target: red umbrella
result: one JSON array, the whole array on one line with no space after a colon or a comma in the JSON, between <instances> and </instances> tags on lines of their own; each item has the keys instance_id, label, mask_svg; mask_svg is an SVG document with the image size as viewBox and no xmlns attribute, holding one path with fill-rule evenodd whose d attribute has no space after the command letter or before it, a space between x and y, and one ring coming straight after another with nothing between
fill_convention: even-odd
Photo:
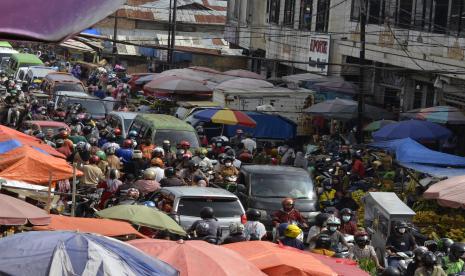
<instances>
[{"instance_id":1,"label":"red umbrella","mask_svg":"<svg viewBox=\"0 0 465 276\"><path fill-rule=\"evenodd\" d=\"M37 207L26 202L4 194L0 194L0 225L24 225L28 223L35 225L48 225L51 221L51 217L44 210Z\"/></svg>"},{"instance_id":2,"label":"red umbrella","mask_svg":"<svg viewBox=\"0 0 465 276\"><path fill-rule=\"evenodd\" d=\"M234 76L242 78L247 78L264 80L265 78L265 77L254 72L246 70L240 69L236 69L238 70L233 70L225 71L224 74L232 76Z\"/></svg>"}]
</instances>

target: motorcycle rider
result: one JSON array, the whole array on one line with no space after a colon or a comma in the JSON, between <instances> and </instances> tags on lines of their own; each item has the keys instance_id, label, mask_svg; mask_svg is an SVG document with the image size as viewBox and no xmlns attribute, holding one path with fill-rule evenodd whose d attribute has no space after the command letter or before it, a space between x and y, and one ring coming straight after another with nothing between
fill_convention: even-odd
<instances>
[{"instance_id":1,"label":"motorcycle rider","mask_svg":"<svg viewBox=\"0 0 465 276\"><path fill-rule=\"evenodd\" d=\"M132 174L137 177L141 176L143 171L148 167L148 165L147 161L142 158L142 152L139 150L134 150L132 153L132 158L130 162L123 163L123 166L125 174ZM123 148L119 151L124 150Z\"/></svg>"},{"instance_id":2,"label":"motorcycle rider","mask_svg":"<svg viewBox=\"0 0 465 276\"><path fill-rule=\"evenodd\" d=\"M413 251L417 246L413 235L407 232L408 224L404 221L399 221L395 226L392 234L388 238L386 244L386 251L388 255L388 262L389 266L397 267L399 262L399 258L396 258L396 253L399 252Z\"/></svg>"},{"instance_id":3,"label":"motorcycle rider","mask_svg":"<svg viewBox=\"0 0 465 276\"><path fill-rule=\"evenodd\" d=\"M304 228L308 227L307 224L302 216L298 210L294 208L294 200L291 198L286 198L282 200L282 209L278 210L274 212L272 218L272 222L275 228L276 227L282 223L287 223L291 224L296 223L300 225Z\"/></svg>"},{"instance_id":4,"label":"motorcycle rider","mask_svg":"<svg viewBox=\"0 0 465 276\"><path fill-rule=\"evenodd\" d=\"M209 207L203 207L200 212L200 214L201 220L199 220L195 221L192 225L187 231L187 233L193 233L196 229L199 224L203 225L201 224L208 225L208 232L203 234L208 234L208 236L219 238L221 236L220 227L218 222L214 215L214 211L213 208Z\"/></svg>"},{"instance_id":5,"label":"motorcycle rider","mask_svg":"<svg viewBox=\"0 0 465 276\"><path fill-rule=\"evenodd\" d=\"M176 153L171 150L171 144L169 140L164 140L162 144L162 148L164 151L164 160L165 164L172 166L174 161L176 158Z\"/></svg>"},{"instance_id":6,"label":"motorcycle rider","mask_svg":"<svg viewBox=\"0 0 465 276\"><path fill-rule=\"evenodd\" d=\"M135 188L129 188L127 191L126 195L124 200L118 203L120 204L117 205L132 205L137 204L140 194L139 190L138 190Z\"/></svg>"},{"instance_id":7,"label":"motorcycle rider","mask_svg":"<svg viewBox=\"0 0 465 276\"><path fill-rule=\"evenodd\" d=\"M155 145L153 145L150 137L149 137L144 140L144 141L140 146L140 150L141 150L143 154L143 158L147 160L151 160L152 158L152 153L155 148Z\"/></svg>"},{"instance_id":8,"label":"motorcycle rider","mask_svg":"<svg viewBox=\"0 0 465 276\"><path fill-rule=\"evenodd\" d=\"M340 219L334 216L330 216L327 221L327 229L321 232L324 234L327 234L331 239L331 245L333 249L337 249L341 245L348 249L350 247L346 241L343 234L338 230L341 224Z\"/></svg>"},{"instance_id":9,"label":"motorcycle rider","mask_svg":"<svg viewBox=\"0 0 465 276\"><path fill-rule=\"evenodd\" d=\"M123 163L124 164L129 163L132 159L133 151L132 144L133 146L133 141L130 139L125 139L122 144L122 148L116 150L116 155L120 158Z\"/></svg>"},{"instance_id":10,"label":"motorcycle rider","mask_svg":"<svg viewBox=\"0 0 465 276\"><path fill-rule=\"evenodd\" d=\"M452 274L456 274L461 272L464 270L464 266L465 250L465 243L461 242L456 242L451 245L449 254L443 258L443 266L445 270L445 271L448 275Z\"/></svg>"},{"instance_id":11,"label":"motorcycle rider","mask_svg":"<svg viewBox=\"0 0 465 276\"><path fill-rule=\"evenodd\" d=\"M336 204L335 199L336 191L337 190L333 189L332 183L332 179L328 178L324 179L322 183L324 191L320 194L319 200L320 204L320 207L322 210L327 207L331 207L335 205Z\"/></svg>"},{"instance_id":12,"label":"motorcycle rider","mask_svg":"<svg viewBox=\"0 0 465 276\"><path fill-rule=\"evenodd\" d=\"M219 182L223 182L227 179L226 178L232 177L236 177L240 174L239 173L238 169L234 166L233 165L233 158L229 156L226 156L224 159L224 166L222 167L217 175L217 181Z\"/></svg>"},{"instance_id":13,"label":"motorcycle rider","mask_svg":"<svg viewBox=\"0 0 465 276\"><path fill-rule=\"evenodd\" d=\"M116 150L115 147L107 147L105 151L105 152L107 156L107 160L109 168L112 169L120 170L122 168L120 159L115 155Z\"/></svg>"},{"instance_id":14,"label":"motorcycle rider","mask_svg":"<svg viewBox=\"0 0 465 276\"><path fill-rule=\"evenodd\" d=\"M414 276L416 270L422 265L421 261L423 256L428 250L429 249L424 246L419 246L413 250L414 257L412 261L408 265L407 270L405 274L405 276Z\"/></svg>"},{"instance_id":15,"label":"motorcycle rider","mask_svg":"<svg viewBox=\"0 0 465 276\"><path fill-rule=\"evenodd\" d=\"M312 226L309 231L307 237L307 243L309 244L309 248L310 250L314 248L315 246L315 241L318 235L323 231L327 229L327 221L330 216L329 214L321 212L315 218L315 225Z\"/></svg>"},{"instance_id":16,"label":"motorcycle rider","mask_svg":"<svg viewBox=\"0 0 465 276\"><path fill-rule=\"evenodd\" d=\"M211 160L206 156L208 152L206 148L198 148L196 152L196 155L191 159L194 160L196 162L198 162L201 169L204 172L212 171L213 170L213 166Z\"/></svg>"},{"instance_id":17,"label":"motorcycle rider","mask_svg":"<svg viewBox=\"0 0 465 276\"><path fill-rule=\"evenodd\" d=\"M161 187L169 187L180 186L184 186L185 184L181 179L176 176L176 173L174 168L172 167L167 167L169 168L165 168L164 172L165 178L161 179L160 183Z\"/></svg>"},{"instance_id":18,"label":"motorcycle rider","mask_svg":"<svg viewBox=\"0 0 465 276\"><path fill-rule=\"evenodd\" d=\"M339 214L341 219L341 223L340 232L347 235L354 235L357 231L357 227L356 223L352 220L353 216L353 212L349 208L345 208L341 210Z\"/></svg>"},{"instance_id":19,"label":"motorcycle rider","mask_svg":"<svg viewBox=\"0 0 465 276\"><path fill-rule=\"evenodd\" d=\"M155 179L158 183L159 182L165 177L164 172L164 164L161 158L157 157L156 157L151 160L151 165L150 169L152 169L155 173Z\"/></svg>"},{"instance_id":20,"label":"motorcycle rider","mask_svg":"<svg viewBox=\"0 0 465 276\"><path fill-rule=\"evenodd\" d=\"M236 132L236 134L230 138L230 142L231 146L235 149L238 149L239 144L241 143L244 138L244 133L242 129L237 129Z\"/></svg>"},{"instance_id":21,"label":"motorcycle rider","mask_svg":"<svg viewBox=\"0 0 465 276\"><path fill-rule=\"evenodd\" d=\"M199 168L199 164L193 160L189 160L187 164L187 168L182 169L179 174L180 178L184 180L189 186L193 185L194 177L197 176L201 177L204 180L208 183L207 177L205 175Z\"/></svg>"},{"instance_id":22,"label":"motorcycle rider","mask_svg":"<svg viewBox=\"0 0 465 276\"><path fill-rule=\"evenodd\" d=\"M259 221L261 215L260 211L259 211L255 209L250 209L246 212L247 220L247 221L244 226L244 234L246 238L246 240L261 240L266 237L267 232L265 227L264 224Z\"/></svg>"},{"instance_id":23,"label":"motorcycle rider","mask_svg":"<svg viewBox=\"0 0 465 276\"><path fill-rule=\"evenodd\" d=\"M79 142L83 142L87 143L87 139L83 136L79 134L79 132L75 127L71 127L70 135L69 138L75 145L79 143Z\"/></svg>"},{"instance_id":24,"label":"motorcycle rider","mask_svg":"<svg viewBox=\"0 0 465 276\"><path fill-rule=\"evenodd\" d=\"M335 255L335 253L331 248L331 239L329 235L322 233L316 237L315 242L315 248L310 250L313 253L319 254L331 257Z\"/></svg>"},{"instance_id":25,"label":"motorcycle rider","mask_svg":"<svg viewBox=\"0 0 465 276\"><path fill-rule=\"evenodd\" d=\"M83 175L80 182L80 186L84 186L88 188L96 188L100 181L101 181L105 180L105 176L104 176L102 171L101 170L98 166L100 159L98 156L92 155L90 158L85 164L82 169Z\"/></svg>"},{"instance_id":26,"label":"motorcycle rider","mask_svg":"<svg viewBox=\"0 0 465 276\"><path fill-rule=\"evenodd\" d=\"M115 169L110 169L108 176L108 178L104 181L100 183L98 187L104 189L104 191L102 194L98 207L101 209L105 208L105 205L108 199L112 197L118 190L122 183L119 179L119 171Z\"/></svg>"},{"instance_id":27,"label":"motorcycle rider","mask_svg":"<svg viewBox=\"0 0 465 276\"><path fill-rule=\"evenodd\" d=\"M422 266L416 269L414 276L447 276L447 275L441 267L437 265L437 256L432 252L429 251L425 253L424 254L421 259Z\"/></svg>"},{"instance_id":28,"label":"motorcycle rider","mask_svg":"<svg viewBox=\"0 0 465 276\"><path fill-rule=\"evenodd\" d=\"M246 237L244 235L244 226L242 223L238 222L234 222L229 225L229 235L223 240L222 244L228 244L233 243L246 241Z\"/></svg>"},{"instance_id":29,"label":"motorcycle rider","mask_svg":"<svg viewBox=\"0 0 465 276\"><path fill-rule=\"evenodd\" d=\"M140 194L141 197L145 197L147 194L152 193L160 189L160 183L155 179L156 177L156 172L151 168L147 168L149 169L144 170L143 177L143 179L138 180L133 184L133 188L135 188L139 190Z\"/></svg>"},{"instance_id":30,"label":"motorcycle rider","mask_svg":"<svg viewBox=\"0 0 465 276\"><path fill-rule=\"evenodd\" d=\"M288 225L284 231L284 238L279 241L284 245L292 247L297 249L304 250L305 246L303 242L297 238L298 236L302 234L302 230L296 225L292 224L288 224Z\"/></svg>"},{"instance_id":31,"label":"motorcycle rider","mask_svg":"<svg viewBox=\"0 0 465 276\"><path fill-rule=\"evenodd\" d=\"M371 259L375 264L377 269L383 269L383 268L379 263L374 247L370 245L370 240L367 233L365 231L361 231L356 233L355 234L355 239L354 237L355 245L355 246L350 247L349 250L349 258L354 260L359 261L363 259Z\"/></svg>"},{"instance_id":32,"label":"motorcycle rider","mask_svg":"<svg viewBox=\"0 0 465 276\"><path fill-rule=\"evenodd\" d=\"M185 150L185 153L189 153L192 157L192 152L190 150L190 143L188 141L184 140L179 143L178 148L181 149Z\"/></svg>"},{"instance_id":33,"label":"motorcycle rider","mask_svg":"<svg viewBox=\"0 0 465 276\"><path fill-rule=\"evenodd\" d=\"M450 247L451 247L454 242L452 239L448 238L441 238L438 243L438 257L442 257L441 258L449 254Z\"/></svg>"}]
</instances>

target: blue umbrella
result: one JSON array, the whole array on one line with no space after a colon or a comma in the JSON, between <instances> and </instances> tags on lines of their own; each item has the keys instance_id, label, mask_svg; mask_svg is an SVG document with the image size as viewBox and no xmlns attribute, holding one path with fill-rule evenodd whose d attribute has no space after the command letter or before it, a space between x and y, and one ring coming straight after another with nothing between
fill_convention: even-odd
<instances>
[{"instance_id":1,"label":"blue umbrella","mask_svg":"<svg viewBox=\"0 0 465 276\"><path fill-rule=\"evenodd\" d=\"M70 232L43 231L23 233L0 239L0 248L5 249L0 251L0 275L94 275L98 276L104 275L178 275L178 271L171 266L157 259L148 256L131 246L117 240L98 235Z\"/></svg>"},{"instance_id":2,"label":"blue umbrella","mask_svg":"<svg viewBox=\"0 0 465 276\"><path fill-rule=\"evenodd\" d=\"M428 121L412 120L407 120L387 125L372 134L374 140L390 140L408 138L408 137L414 140L439 140L447 138L452 135L452 132L448 129L442 126Z\"/></svg>"}]
</instances>

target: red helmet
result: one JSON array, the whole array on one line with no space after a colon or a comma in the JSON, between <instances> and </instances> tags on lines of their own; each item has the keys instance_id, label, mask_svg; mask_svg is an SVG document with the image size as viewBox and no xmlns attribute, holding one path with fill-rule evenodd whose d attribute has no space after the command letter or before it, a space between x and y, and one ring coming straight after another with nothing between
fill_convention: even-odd
<instances>
[{"instance_id":1,"label":"red helmet","mask_svg":"<svg viewBox=\"0 0 465 276\"><path fill-rule=\"evenodd\" d=\"M64 129L59 132L59 136L63 139L67 139L69 135L68 131Z\"/></svg>"},{"instance_id":2,"label":"red helmet","mask_svg":"<svg viewBox=\"0 0 465 276\"><path fill-rule=\"evenodd\" d=\"M190 143L187 141L184 140L180 142L180 148L184 149L186 150L190 148Z\"/></svg>"},{"instance_id":3,"label":"red helmet","mask_svg":"<svg viewBox=\"0 0 465 276\"><path fill-rule=\"evenodd\" d=\"M192 154L188 153L184 153L182 157L184 158L182 159L191 159L192 158Z\"/></svg>"},{"instance_id":4,"label":"red helmet","mask_svg":"<svg viewBox=\"0 0 465 276\"><path fill-rule=\"evenodd\" d=\"M124 147L122 148L131 148L133 144L133 141L130 139L125 139L123 142L122 146Z\"/></svg>"},{"instance_id":5,"label":"red helmet","mask_svg":"<svg viewBox=\"0 0 465 276\"><path fill-rule=\"evenodd\" d=\"M100 158L96 155L92 155L89 160L89 163L92 164L98 164L100 162Z\"/></svg>"},{"instance_id":6,"label":"red helmet","mask_svg":"<svg viewBox=\"0 0 465 276\"><path fill-rule=\"evenodd\" d=\"M115 135L116 136L120 136L121 134L121 129L117 128L116 127L113 131Z\"/></svg>"}]
</instances>

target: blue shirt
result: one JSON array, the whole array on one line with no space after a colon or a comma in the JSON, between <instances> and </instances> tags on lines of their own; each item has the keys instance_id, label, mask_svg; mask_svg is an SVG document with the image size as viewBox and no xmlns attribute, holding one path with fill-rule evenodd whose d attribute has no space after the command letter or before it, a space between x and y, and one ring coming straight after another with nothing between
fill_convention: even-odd
<instances>
[{"instance_id":1,"label":"blue shirt","mask_svg":"<svg viewBox=\"0 0 465 276\"><path fill-rule=\"evenodd\" d=\"M132 149L123 148L116 150L116 155L121 158L123 163L125 164L130 162L132 159L133 152Z\"/></svg>"},{"instance_id":2,"label":"blue shirt","mask_svg":"<svg viewBox=\"0 0 465 276\"><path fill-rule=\"evenodd\" d=\"M101 99L104 99L105 97L105 93L104 91L99 89L100 90L95 91L94 94L95 96Z\"/></svg>"},{"instance_id":3,"label":"blue shirt","mask_svg":"<svg viewBox=\"0 0 465 276\"><path fill-rule=\"evenodd\" d=\"M302 250L306 249L305 248L304 243L301 241L297 239L294 239L286 237L283 239L281 239L282 244L288 246L292 247Z\"/></svg>"}]
</instances>

